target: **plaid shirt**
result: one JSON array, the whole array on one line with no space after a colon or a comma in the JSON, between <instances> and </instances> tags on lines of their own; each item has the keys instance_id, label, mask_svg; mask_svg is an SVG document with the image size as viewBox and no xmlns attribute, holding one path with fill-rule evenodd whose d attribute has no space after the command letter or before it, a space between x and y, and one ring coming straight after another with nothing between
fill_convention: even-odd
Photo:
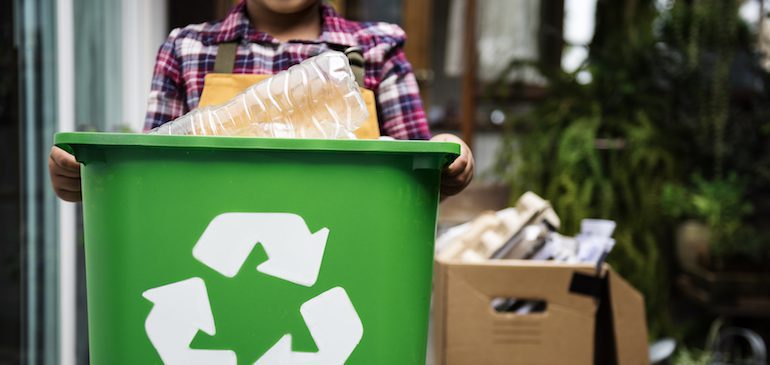
<instances>
[{"instance_id":1,"label":"plaid shirt","mask_svg":"<svg viewBox=\"0 0 770 365\"><path fill-rule=\"evenodd\" d=\"M380 127L383 134L400 139L429 139L430 135L415 78L402 48L406 37L403 31L396 25L384 23L362 23L350 21L341 17L328 5L322 4L322 33L317 41L293 41L282 43L268 34L260 32L250 25L243 0L222 21L192 25L182 28L174 29L159 50L154 71L144 130L155 128L188 112L198 105L204 84L204 75L213 71L218 44L239 41L233 72L237 74L274 74L328 49L327 42L344 46L356 46L362 48L365 62L364 87L375 91Z\"/></svg>"}]
</instances>

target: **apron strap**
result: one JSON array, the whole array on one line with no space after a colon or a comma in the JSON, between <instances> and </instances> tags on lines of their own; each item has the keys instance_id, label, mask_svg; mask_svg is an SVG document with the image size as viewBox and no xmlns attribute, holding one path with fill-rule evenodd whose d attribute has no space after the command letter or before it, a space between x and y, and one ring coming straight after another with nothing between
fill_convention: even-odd
<instances>
[{"instance_id":1,"label":"apron strap","mask_svg":"<svg viewBox=\"0 0 770 365\"><path fill-rule=\"evenodd\" d=\"M215 73L230 74L233 72L235 60L237 52L238 42L228 42L222 43L218 46L213 72ZM333 50L339 51L345 53L347 57L357 83L360 87L364 87L364 60L362 50L358 47L351 47L328 43L329 47Z\"/></svg>"},{"instance_id":2,"label":"apron strap","mask_svg":"<svg viewBox=\"0 0 770 365\"><path fill-rule=\"evenodd\" d=\"M357 83L360 87L364 87L364 61L363 54L361 49L357 47L348 47L344 52L348 58L351 68Z\"/></svg>"},{"instance_id":3,"label":"apron strap","mask_svg":"<svg viewBox=\"0 0 770 365\"><path fill-rule=\"evenodd\" d=\"M237 50L238 44L237 42L230 42L226 43L221 43L218 48L213 71L215 73L231 74L233 72Z\"/></svg>"}]
</instances>

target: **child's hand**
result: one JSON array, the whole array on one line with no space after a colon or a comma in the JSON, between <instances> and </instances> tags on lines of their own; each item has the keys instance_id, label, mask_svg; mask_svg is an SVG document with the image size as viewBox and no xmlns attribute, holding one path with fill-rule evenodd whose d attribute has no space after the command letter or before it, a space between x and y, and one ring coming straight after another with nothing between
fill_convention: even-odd
<instances>
[{"instance_id":1,"label":"child's hand","mask_svg":"<svg viewBox=\"0 0 770 365\"><path fill-rule=\"evenodd\" d=\"M430 141L451 142L460 144L461 148L461 155L456 159L447 167L442 171L441 190L441 199L460 193L472 180L474 171L474 159L471 150L461 139L451 134L440 134L433 137Z\"/></svg>"},{"instance_id":2,"label":"child's hand","mask_svg":"<svg viewBox=\"0 0 770 365\"><path fill-rule=\"evenodd\" d=\"M50 177L55 192L61 199L71 202L78 202L82 200L81 190L80 169L80 164L76 161L75 157L62 149L54 146L51 151L48 162Z\"/></svg>"}]
</instances>

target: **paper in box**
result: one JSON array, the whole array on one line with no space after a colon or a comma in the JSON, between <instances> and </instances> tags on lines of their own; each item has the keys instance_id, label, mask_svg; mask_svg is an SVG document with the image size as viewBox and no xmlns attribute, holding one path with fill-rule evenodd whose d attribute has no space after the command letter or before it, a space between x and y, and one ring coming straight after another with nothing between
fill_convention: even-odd
<instances>
[{"instance_id":1,"label":"paper in box","mask_svg":"<svg viewBox=\"0 0 770 365\"><path fill-rule=\"evenodd\" d=\"M436 365L482 364L489 365L502 364L639 365L648 364L647 333L643 297L607 265L602 266L601 274L597 275L596 268L590 265L569 265L561 263L512 260L498 260L472 264L437 260L434 293L434 344ZM496 312L491 305L492 300L499 297L538 300L546 302L544 311L523 315Z\"/></svg>"}]
</instances>

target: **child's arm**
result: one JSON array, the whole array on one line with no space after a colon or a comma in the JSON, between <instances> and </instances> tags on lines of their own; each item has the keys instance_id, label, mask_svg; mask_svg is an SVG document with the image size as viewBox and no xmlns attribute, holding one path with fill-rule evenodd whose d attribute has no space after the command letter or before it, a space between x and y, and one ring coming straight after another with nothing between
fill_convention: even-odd
<instances>
[{"instance_id":1,"label":"child's arm","mask_svg":"<svg viewBox=\"0 0 770 365\"><path fill-rule=\"evenodd\" d=\"M180 60L175 49L175 41L180 29L175 29L159 49L156 61L148 102L148 108L145 121L144 130L148 131L185 114L188 110L185 99L185 91Z\"/></svg>"},{"instance_id":2,"label":"child's arm","mask_svg":"<svg viewBox=\"0 0 770 365\"><path fill-rule=\"evenodd\" d=\"M378 101L384 134L395 138L414 139L427 139L431 137L414 75L401 47L397 47L392 52L392 56L384 62L383 69L385 75L378 89ZM442 199L459 193L472 181L474 170L474 159L470 148L459 138L450 134L435 135L431 140L457 143L461 145L461 155L443 171L442 177L441 194Z\"/></svg>"},{"instance_id":3,"label":"child's arm","mask_svg":"<svg viewBox=\"0 0 770 365\"><path fill-rule=\"evenodd\" d=\"M383 134L398 139L427 140L431 136L422 104L417 83L411 67L400 45L393 48L382 65L382 77L376 91L379 115Z\"/></svg>"}]
</instances>

